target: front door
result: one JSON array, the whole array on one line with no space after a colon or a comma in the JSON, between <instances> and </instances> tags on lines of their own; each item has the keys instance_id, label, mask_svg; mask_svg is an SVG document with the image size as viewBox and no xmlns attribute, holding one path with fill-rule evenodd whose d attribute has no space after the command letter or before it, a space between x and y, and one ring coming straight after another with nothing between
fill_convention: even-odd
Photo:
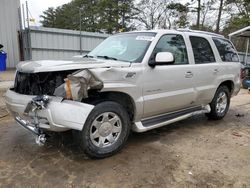
<instances>
[{"instance_id":1,"label":"front door","mask_svg":"<svg viewBox=\"0 0 250 188\"><path fill-rule=\"evenodd\" d=\"M165 65L157 65L153 67L148 66L145 70L143 81L144 111L143 119L145 118L170 112L186 108L193 106L195 95L193 85L193 65L189 63L185 42L182 35L176 34L166 34L161 37L158 42L151 56L150 61L154 61L155 57L158 52L170 52L174 55L175 61L173 64Z\"/></svg>"}]
</instances>

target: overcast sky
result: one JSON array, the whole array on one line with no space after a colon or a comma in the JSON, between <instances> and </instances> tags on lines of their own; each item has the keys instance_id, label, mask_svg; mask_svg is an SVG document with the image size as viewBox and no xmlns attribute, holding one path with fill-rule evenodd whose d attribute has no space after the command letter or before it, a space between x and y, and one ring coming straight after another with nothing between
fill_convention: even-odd
<instances>
[{"instance_id":1,"label":"overcast sky","mask_svg":"<svg viewBox=\"0 0 250 188\"><path fill-rule=\"evenodd\" d=\"M29 16L31 16L35 19L35 23L31 23L31 25L37 26L42 25L39 23L40 19L39 16L41 15L43 11L48 9L48 7L54 7L54 8L58 6L62 5L71 1L72 0L28 0L28 4L30 13ZM25 4L26 0L20 0L21 4Z\"/></svg>"}]
</instances>

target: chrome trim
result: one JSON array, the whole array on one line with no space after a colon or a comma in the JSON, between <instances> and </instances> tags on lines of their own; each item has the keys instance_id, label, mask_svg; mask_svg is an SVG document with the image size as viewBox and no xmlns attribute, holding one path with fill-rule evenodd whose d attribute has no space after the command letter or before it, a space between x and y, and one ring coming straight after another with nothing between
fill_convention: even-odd
<instances>
[{"instance_id":1,"label":"chrome trim","mask_svg":"<svg viewBox=\"0 0 250 188\"><path fill-rule=\"evenodd\" d=\"M33 126L32 125L32 124L27 121L23 119L19 116L16 116L15 119L18 124L24 128L32 133L36 136L39 136L40 134L38 129Z\"/></svg>"}]
</instances>

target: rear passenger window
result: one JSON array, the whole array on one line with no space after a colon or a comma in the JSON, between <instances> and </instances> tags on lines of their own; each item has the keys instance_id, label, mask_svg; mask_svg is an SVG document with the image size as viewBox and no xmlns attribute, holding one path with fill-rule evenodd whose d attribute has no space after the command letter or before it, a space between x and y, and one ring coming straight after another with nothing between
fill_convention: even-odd
<instances>
[{"instance_id":1,"label":"rear passenger window","mask_svg":"<svg viewBox=\"0 0 250 188\"><path fill-rule=\"evenodd\" d=\"M239 61L236 50L235 50L233 46L228 40L217 38L213 38L213 40L218 50L222 61L225 62L239 62Z\"/></svg>"},{"instance_id":2,"label":"rear passenger window","mask_svg":"<svg viewBox=\"0 0 250 188\"><path fill-rule=\"evenodd\" d=\"M190 39L192 47L195 60L195 63L198 64L210 63L215 62L215 58L213 52L209 43L205 38L193 36L190 36Z\"/></svg>"}]
</instances>

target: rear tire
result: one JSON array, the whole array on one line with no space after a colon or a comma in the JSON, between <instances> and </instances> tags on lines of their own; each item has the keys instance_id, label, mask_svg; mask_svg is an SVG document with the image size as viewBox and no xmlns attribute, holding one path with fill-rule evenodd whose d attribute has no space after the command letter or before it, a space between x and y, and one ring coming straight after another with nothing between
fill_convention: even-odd
<instances>
[{"instance_id":1,"label":"rear tire","mask_svg":"<svg viewBox=\"0 0 250 188\"><path fill-rule=\"evenodd\" d=\"M219 120L223 118L227 114L230 104L230 93L228 87L221 85L217 90L211 103L210 102L211 112L206 114L207 117L214 120Z\"/></svg>"},{"instance_id":2,"label":"rear tire","mask_svg":"<svg viewBox=\"0 0 250 188\"><path fill-rule=\"evenodd\" d=\"M83 130L80 135L80 143L84 151L89 157L94 158L104 158L112 155L116 153L122 149L126 143L130 132L131 124L127 111L118 103L109 101L105 101L97 104L90 114L85 123Z\"/></svg>"}]
</instances>

